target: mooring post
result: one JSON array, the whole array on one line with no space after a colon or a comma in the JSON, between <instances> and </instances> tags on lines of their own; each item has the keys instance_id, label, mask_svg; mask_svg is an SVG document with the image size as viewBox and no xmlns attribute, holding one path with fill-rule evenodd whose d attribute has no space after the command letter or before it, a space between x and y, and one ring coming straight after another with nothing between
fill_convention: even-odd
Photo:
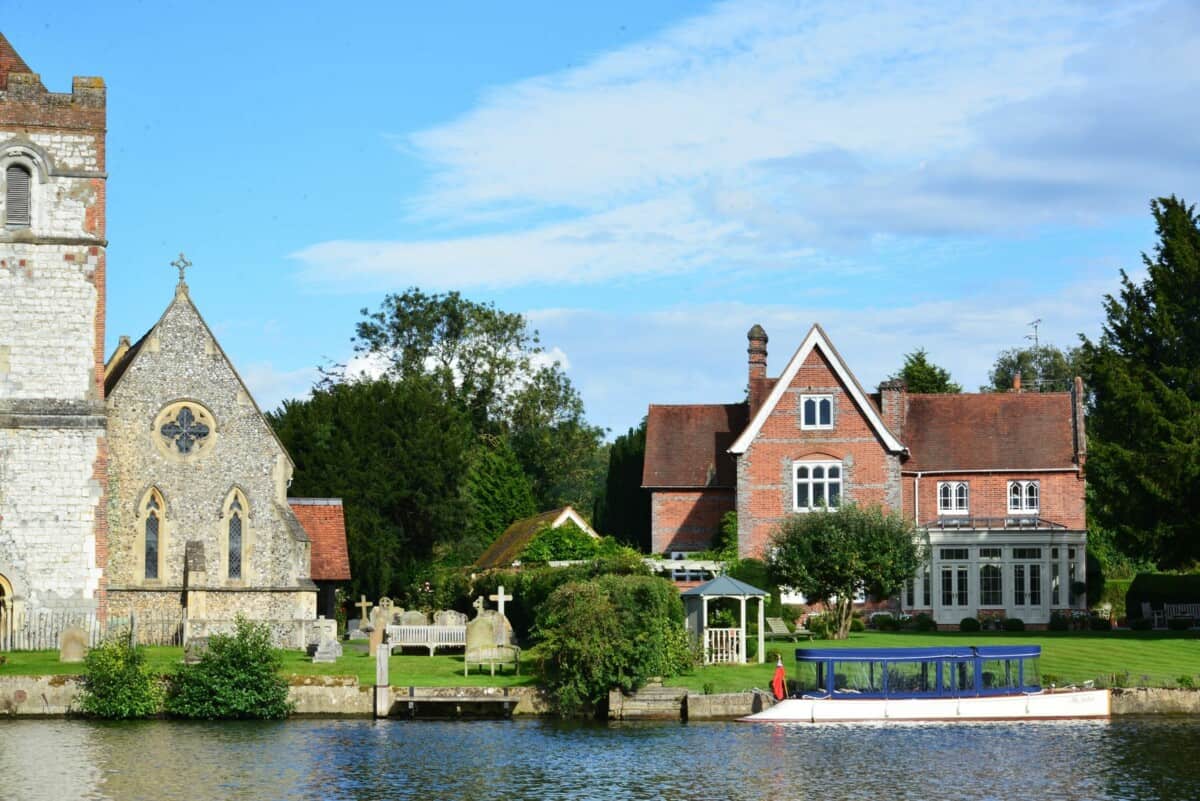
<instances>
[{"instance_id":1,"label":"mooring post","mask_svg":"<svg viewBox=\"0 0 1200 801\"><path fill-rule=\"evenodd\" d=\"M376 653L376 672L374 694L374 718L384 718L388 717L390 710L389 664L390 648L385 646L379 648Z\"/></svg>"}]
</instances>

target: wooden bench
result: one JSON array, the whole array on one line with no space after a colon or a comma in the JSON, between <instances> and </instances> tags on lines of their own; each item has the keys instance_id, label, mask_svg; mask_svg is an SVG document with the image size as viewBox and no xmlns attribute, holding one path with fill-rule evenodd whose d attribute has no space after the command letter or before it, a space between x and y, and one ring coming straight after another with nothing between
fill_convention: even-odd
<instances>
[{"instance_id":1,"label":"wooden bench","mask_svg":"<svg viewBox=\"0 0 1200 801\"><path fill-rule=\"evenodd\" d=\"M463 648L466 643L466 625L388 625L386 628L389 650L405 647L427 647L431 657L437 648Z\"/></svg>"},{"instance_id":2,"label":"wooden bench","mask_svg":"<svg viewBox=\"0 0 1200 801\"><path fill-rule=\"evenodd\" d=\"M519 675L519 665L520 651L519 647L512 645L496 645L491 646L467 649L464 658L464 676L468 674L470 666L477 665L481 667L487 665L490 669L491 675L495 675L496 668L511 664L514 669L514 674Z\"/></svg>"}]
</instances>

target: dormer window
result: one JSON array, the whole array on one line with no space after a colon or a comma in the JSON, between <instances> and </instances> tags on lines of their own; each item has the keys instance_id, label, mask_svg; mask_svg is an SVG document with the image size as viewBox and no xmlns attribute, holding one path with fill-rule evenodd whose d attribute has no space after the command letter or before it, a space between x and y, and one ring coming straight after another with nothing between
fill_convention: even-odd
<instances>
[{"instance_id":1,"label":"dormer window","mask_svg":"<svg viewBox=\"0 0 1200 801\"><path fill-rule=\"evenodd\" d=\"M28 228L31 224L31 172L26 166L19 164L11 164L6 167L5 174L5 227L10 228Z\"/></svg>"},{"instance_id":2,"label":"dormer window","mask_svg":"<svg viewBox=\"0 0 1200 801\"><path fill-rule=\"evenodd\" d=\"M801 429L833 429L833 395L823 394L825 395L801 395Z\"/></svg>"},{"instance_id":3,"label":"dormer window","mask_svg":"<svg viewBox=\"0 0 1200 801\"><path fill-rule=\"evenodd\" d=\"M940 515L964 515L969 513L969 487L968 482L938 482L937 486L938 498L938 511Z\"/></svg>"},{"instance_id":4,"label":"dormer window","mask_svg":"<svg viewBox=\"0 0 1200 801\"><path fill-rule=\"evenodd\" d=\"M1040 508L1040 482L1036 480L1018 480L1008 482L1008 512L1021 514L1038 513Z\"/></svg>"}]
</instances>

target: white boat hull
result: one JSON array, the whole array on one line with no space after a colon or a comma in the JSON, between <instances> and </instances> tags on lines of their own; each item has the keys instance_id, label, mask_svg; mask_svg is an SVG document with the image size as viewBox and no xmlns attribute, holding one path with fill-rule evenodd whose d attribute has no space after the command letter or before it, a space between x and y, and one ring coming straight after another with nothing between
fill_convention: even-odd
<instances>
[{"instance_id":1,"label":"white boat hull","mask_svg":"<svg viewBox=\"0 0 1200 801\"><path fill-rule=\"evenodd\" d=\"M1105 718L1111 715L1109 690L1080 690L1016 695L954 698L844 699L816 698L786 699L763 711L742 719L748 722L802 722L813 723L830 722L903 721L982 721Z\"/></svg>"}]
</instances>

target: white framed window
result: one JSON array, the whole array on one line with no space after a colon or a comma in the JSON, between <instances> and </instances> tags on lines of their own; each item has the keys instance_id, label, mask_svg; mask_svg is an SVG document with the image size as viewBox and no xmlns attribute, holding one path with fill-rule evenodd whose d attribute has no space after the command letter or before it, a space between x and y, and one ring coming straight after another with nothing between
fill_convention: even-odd
<instances>
[{"instance_id":1,"label":"white framed window","mask_svg":"<svg viewBox=\"0 0 1200 801\"><path fill-rule=\"evenodd\" d=\"M937 486L938 504L938 511L940 515L964 515L969 513L969 482L951 482L938 482Z\"/></svg>"},{"instance_id":2,"label":"white framed window","mask_svg":"<svg viewBox=\"0 0 1200 801\"><path fill-rule=\"evenodd\" d=\"M1040 508L1040 482L1036 480L1017 480L1008 482L1008 513L1037 513Z\"/></svg>"},{"instance_id":3,"label":"white framed window","mask_svg":"<svg viewBox=\"0 0 1200 801\"><path fill-rule=\"evenodd\" d=\"M839 507L842 495L842 465L838 462L801 462L794 465L794 511L801 512Z\"/></svg>"},{"instance_id":4,"label":"white framed window","mask_svg":"<svg viewBox=\"0 0 1200 801\"><path fill-rule=\"evenodd\" d=\"M829 394L813 395L801 395L801 429L833 429L833 396Z\"/></svg>"}]
</instances>

